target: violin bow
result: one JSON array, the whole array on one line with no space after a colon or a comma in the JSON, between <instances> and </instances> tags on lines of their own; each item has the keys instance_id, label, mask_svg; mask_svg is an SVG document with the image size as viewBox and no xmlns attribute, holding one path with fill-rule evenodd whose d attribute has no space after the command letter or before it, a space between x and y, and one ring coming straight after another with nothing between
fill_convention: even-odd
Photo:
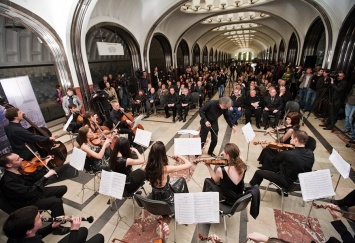
<instances>
[{"instance_id":1,"label":"violin bow","mask_svg":"<svg viewBox=\"0 0 355 243\"><path fill-rule=\"evenodd\" d=\"M27 143L25 143L26 148L41 162L46 168L49 172L50 168L46 165L48 164L45 164L37 154L31 149ZM56 176L58 177L57 173Z\"/></svg>"}]
</instances>

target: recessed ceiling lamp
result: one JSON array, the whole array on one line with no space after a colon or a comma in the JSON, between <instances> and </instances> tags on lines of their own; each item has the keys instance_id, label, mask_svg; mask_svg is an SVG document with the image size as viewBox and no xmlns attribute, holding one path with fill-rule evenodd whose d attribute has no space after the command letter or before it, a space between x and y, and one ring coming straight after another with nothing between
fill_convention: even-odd
<instances>
[{"instance_id":1,"label":"recessed ceiling lamp","mask_svg":"<svg viewBox=\"0 0 355 243\"><path fill-rule=\"evenodd\" d=\"M272 0L190 0L186 2L180 7L180 11L187 13L198 13L222 11L237 9L241 7L247 7L251 5L254 5L255 3L260 4L267 2L274 1Z\"/></svg>"},{"instance_id":2,"label":"recessed ceiling lamp","mask_svg":"<svg viewBox=\"0 0 355 243\"><path fill-rule=\"evenodd\" d=\"M240 12L233 14L227 14L210 17L201 22L204 24L214 24L218 23L223 22L227 23L244 21L257 20L270 17L271 16L265 13L252 11L247 11L249 12Z\"/></svg>"}]
</instances>

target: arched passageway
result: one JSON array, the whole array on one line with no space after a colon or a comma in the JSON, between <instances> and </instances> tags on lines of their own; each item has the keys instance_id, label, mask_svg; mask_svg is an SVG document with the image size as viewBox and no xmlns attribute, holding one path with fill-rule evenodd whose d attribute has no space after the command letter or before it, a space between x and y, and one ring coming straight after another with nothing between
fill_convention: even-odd
<instances>
[{"instance_id":1,"label":"arched passageway","mask_svg":"<svg viewBox=\"0 0 355 243\"><path fill-rule=\"evenodd\" d=\"M278 57L278 61L282 61L282 62L284 61L284 57L285 45L284 40L281 40L279 48Z\"/></svg>"},{"instance_id":2,"label":"arched passageway","mask_svg":"<svg viewBox=\"0 0 355 243\"><path fill-rule=\"evenodd\" d=\"M295 65L297 60L298 46L297 38L296 37L295 33L293 33L289 41L287 54L286 63L292 63L292 65Z\"/></svg>"},{"instance_id":3,"label":"arched passageway","mask_svg":"<svg viewBox=\"0 0 355 243\"><path fill-rule=\"evenodd\" d=\"M192 62L194 62L191 64L199 64L200 62L200 48L198 44L196 43L193 49L193 58Z\"/></svg>"},{"instance_id":4,"label":"arched passageway","mask_svg":"<svg viewBox=\"0 0 355 243\"><path fill-rule=\"evenodd\" d=\"M203 49L202 62L203 64L207 64L208 62L208 51L206 45Z\"/></svg>"},{"instance_id":5,"label":"arched passageway","mask_svg":"<svg viewBox=\"0 0 355 243\"><path fill-rule=\"evenodd\" d=\"M152 39L149 51L149 59L151 70L153 70L153 67L157 66L159 70L161 70L166 74L168 69L172 64L172 53L171 46L169 41L164 35L160 34L155 34L153 38Z\"/></svg>"},{"instance_id":6,"label":"arched passageway","mask_svg":"<svg viewBox=\"0 0 355 243\"><path fill-rule=\"evenodd\" d=\"M179 44L177 50L177 64L178 66L182 66L184 69L190 64L189 61L189 48L187 42L183 39L182 39Z\"/></svg>"}]
</instances>

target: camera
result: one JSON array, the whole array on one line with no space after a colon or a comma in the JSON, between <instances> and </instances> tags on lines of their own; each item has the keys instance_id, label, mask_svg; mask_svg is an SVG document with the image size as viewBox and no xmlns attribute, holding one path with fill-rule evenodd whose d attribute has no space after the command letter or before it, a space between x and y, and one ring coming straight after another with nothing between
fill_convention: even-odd
<instances>
[{"instance_id":1,"label":"camera","mask_svg":"<svg viewBox=\"0 0 355 243\"><path fill-rule=\"evenodd\" d=\"M338 75L338 72L334 71L332 71L329 75L330 78L337 79Z\"/></svg>"},{"instance_id":2,"label":"camera","mask_svg":"<svg viewBox=\"0 0 355 243\"><path fill-rule=\"evenodd\" d=\"M143 76L143 72L139 69L138 68L135 72L135 76L138 78L141 78Z\"/></svg>"}]
</instances>

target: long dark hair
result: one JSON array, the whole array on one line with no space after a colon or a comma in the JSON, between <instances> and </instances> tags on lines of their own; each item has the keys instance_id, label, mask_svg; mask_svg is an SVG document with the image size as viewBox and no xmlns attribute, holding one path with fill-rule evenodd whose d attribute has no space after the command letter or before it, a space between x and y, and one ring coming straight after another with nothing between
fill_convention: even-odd
<instances>
[{"instance_id":1,"label":"long dark hair","mask_svg":"<svg viewBox=\"0 0 355 243\"><path fill-rule=\"evenodd\" d=\"M88 133L90 128L88 127L81 127L78 132L79 133L79 137L81 144L86 143L88 143L87 134Z\"/></svg>"},{"instance_id":2,"label":"long dark hair","mask_svg":"<svg viewBox=\"0 0 355 243\"><path fill-rule=\"evenodd\" d=\"M87 125L88 126L94 131L95 130L90 121L90 117L94 115L94 112L86 112L83 116L83 126Z\"/></svg>"},{"instance_id":3,"label":"long dark hair","mask_svg":"<svg viewBox=\"0 0 355 243\"><path fill-rule=\"evenodd\" d=\"M229 165L234 166L240 176L247 168L247 166L244 162L240 157L240 152L239 148L236 144L232 143L227 143L224 148L224 152L229 155L230 158L228 162Z\"/></svg>"},{"instance_id":4,"label":"long dark hair","mask_svg":"<svg viewBox=\"0 0 355 243\"><path fill-rule=\"evenodd\" d=\"M115 165L118 153L120 152L123 158L131 158L131 153L129 140L127 138L123 137L122 137L117 140L111 153L109 161L109 165L111 170L115 170Z\"/></svg>"},{"instance_id":5,"label":"long dark hair","mask_svg":"<svg viewBox=\"0 0 355 243\"><path fill-rule=\"evenodd\" d=\"M162 178L164 171L164 166L168 165L168 159L166 155L166 151L165 146L161 141L158 141L152 145L148 158L147 164L145 169L146 175L146 180L148 180L153 187L155 185L162 186Z\"/></svg>"},{"instance_id":6,"label":"long dark hair","mask_svg":"<svg viewBox=\"0 0 355 243\"><path fill-rule=\"evenodd\" d=\"M298 126L299 128L301 119L301 114L298 112L290 112L285 116L291 119L291 125L294 126Z\"/></svg>"}]
</instances>

